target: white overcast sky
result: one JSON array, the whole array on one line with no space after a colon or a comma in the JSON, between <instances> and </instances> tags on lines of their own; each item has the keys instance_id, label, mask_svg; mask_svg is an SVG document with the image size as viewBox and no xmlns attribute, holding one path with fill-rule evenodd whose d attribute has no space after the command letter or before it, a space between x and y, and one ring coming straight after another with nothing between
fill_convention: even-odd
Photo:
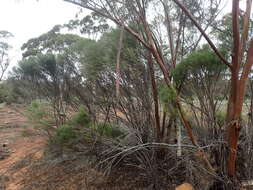
<instances>
[{"instance_id":1,"label":"white overcast sky","mask_svg":"<svg viewBox=\"0 0 253 190\"><path fill-rule=\"evenodd\" d=\"M21 45L31 38L36 37L50 30L54 25L59 24L63 24L67 22L71 19L75 18L76 13L79 12L80 8L76 6L66 2L62 0L16 0L0 0L0 30L6 30L13 33L14 37L10 42L13 47L11 54L12 60L12 65L20 59L21 59L21 54L20 49Z\"/></svg>"}]
</instances>

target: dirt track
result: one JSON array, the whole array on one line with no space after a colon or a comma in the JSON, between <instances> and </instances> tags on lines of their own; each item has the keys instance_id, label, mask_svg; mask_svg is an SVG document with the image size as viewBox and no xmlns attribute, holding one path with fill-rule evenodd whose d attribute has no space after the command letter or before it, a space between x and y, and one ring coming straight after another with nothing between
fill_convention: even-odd
<instances>
[{"instance_id":1,"label":"dirt track","mask_svg":"<svg viewBox=\"0 0 253 190\"><path fill-rule=\"evenodd\" d=\"M28 124L25 118L24 113L25 108L21 106L4 106L0 108L0 159L0 190L18 190L20 186L20 182L22 179L22 174L25 170L25 168L19 169L13 169L16 163L21 163L24 158L30 155L34 155L34 159L41 156L44 143L43 138L35 134L31 133L32 129Z\"/></svg>"}]
</instances>

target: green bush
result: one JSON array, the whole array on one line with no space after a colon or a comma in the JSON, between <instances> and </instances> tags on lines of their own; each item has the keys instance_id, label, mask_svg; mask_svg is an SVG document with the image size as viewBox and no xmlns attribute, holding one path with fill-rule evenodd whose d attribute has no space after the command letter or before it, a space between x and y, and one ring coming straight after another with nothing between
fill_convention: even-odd
<instances>
[{"instance_id":1,"label":"green bush","mask_svg":"<svg viewBox=\"0 0 253 190\"><path fill-rule=\"evenodd\" d=\"M0 103L6 102L8 104L14 103L18 103L19 98L20 97L16 95L18 94L15 94L14 90L11 85L12 84L9 84L5 81L3 81L0 85Z\"/></svg>"},{"instance_id":2,"label":"green bush","mask_svg":"<svg viewBox=\"0 0 253 190\"><path fill-rule=\"evenodd\" d=\"M163 110L166 112L168 112L172 115L170 116L177 116L177 109L175 104L176 104L177 93L175 89L173 88L169 88L165 85L160 85L158 91L160 100L163 106Z\"/></svg>"},{"instance_id":3,"label":"green bush","mask_svg":"<svg viewBox=\"0 0 253 190\"><path fill-rule=\"evenodd\" d=\"M49 133L49 129L51 129L54 124L55 126L55 122L53 116L53 115L50 110L50 107L47 102L35 101L33 101L27 109L26 114L28 120L33 127L43 130L44 130L48 133Z\"/></svg>"},{"instance_id":4,"label":"green bush","mask_svg":"<svg viewBox=\"0 0 253 190\"><path fill-rule=\"evenodd\" d=\"M91 121L90 117L89 116L84 107L80 107L78 112L73 116L69 123L72 125L77 126L88 127L90 125Z\"/></svg>"},{"instance_id":5,"label":"green bush","mask_svg":"<svg viewBox=\"0 0 253 190\"><path fill-rule=\"evenodd\" d=\"M24 137L29 137L34 135L32 131L28 129L25 129L21 131L21 135Z\"/></svg>"},{"instance_id":6,"label":"green bush","mask_svg":"<svg viewBox=\"0 0 253 190\"><path fill-rule=\"evenodd\" d=\"M76 134L73 128L68 125L63 125L58 128L57 127L56 133L54 137L55 142L58 143L62 144L67 143L76 138Z\"/></svg>"},{"instance_id":7,"label":"green bush","mask_svg":"<svg viewBox=\"0 0 253 190\"><path fill-rule=\"evenodd\" d=\"M217 123L221 128L224 124L225 126L226 118L226 112L222 111L218 111L217 113L216 111L216 121Z\"/></svg>"},{"instance_id":8,"label":"green bush","mask_svg":"<svg viewBox=\"0 0 253 190\"><path fill-rule=\"evenodd\" d=\"M98 133L103 136L109 137L112 138L116 138L124 134L119 128L117 125L110 123L99 123L95 125L92 125L91 128L95 130Z\"/></svg>"}]
</instances>

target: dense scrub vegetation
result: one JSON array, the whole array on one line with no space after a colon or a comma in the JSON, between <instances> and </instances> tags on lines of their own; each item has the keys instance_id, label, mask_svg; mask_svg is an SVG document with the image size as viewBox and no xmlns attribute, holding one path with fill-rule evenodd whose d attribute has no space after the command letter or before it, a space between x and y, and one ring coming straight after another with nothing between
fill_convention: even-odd
<instances>
[{"instance_id":1,"label":"dense scrub vegetation","mask_svg":"<svg viewBox=\"0 0 253 190\"><path fill-rule=\"evenodd\" d=\"M239 189L243 181L252 180L252 165L253 149L252 139L253 103L252 89L253 84L250 72L253 62L253 44L252 35L251 0L247 0L247 10L239 15L239 1L233 0L233 14L226 14L219 20L217 16L221 7L221 1L186 1L184 5L177 1L123 1L77 1L65 0L93 11L90 15L80 19L73 20L62 26L58 25L48 32L36 38L31 39L22 46L23 58L12 70L0 87L0 101L10 103L20 103L28 105L26 114L32 125L48 136L50 151L58 156L69 152L86 152L88 158L102 171L109 176L121 171L135 170L142 177L140 181L151 189L159 189L172 188L176 185L186 181L192 183L196 189ZM70 34L74 30L80 30L81 34ZM109 19L117 25L110 26ZM216 47L211 41L218 41ZM204 43L203 37L207 40L208 44ZM67 29L71 32L63 33ZM153 16L148 15L152 12Z\"/></svg>"}]
</instances>

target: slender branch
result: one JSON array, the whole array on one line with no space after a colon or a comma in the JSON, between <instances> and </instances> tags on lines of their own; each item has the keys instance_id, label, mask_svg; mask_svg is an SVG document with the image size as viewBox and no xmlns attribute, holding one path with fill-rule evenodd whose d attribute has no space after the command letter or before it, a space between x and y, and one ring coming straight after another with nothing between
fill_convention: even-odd
<instances>
[{"instance_id":1,"label":"slender branch","mask_svg":"<svg viewBox=\"0 0 253 190\"><path fill-rule=\"evenodd\" d=\"M225 59L216 47L208 36L198 23L194 17L184 5L178 0L173 0L184 12L193 23L196 26L203 36L207 41L215 53L222 61L222 62L230 68L232 67L230 63Z\"/></svg>"},{"instance_id":2,"label":"slender branch","mask_svg":"<svg viewBox=\"0 0 253 190\"><path fill-rule=\"evenodd\" d=\"M233 38L233 42L232 59L232 67L236 70L234 71L239 72L239 68L240 64L239 63L240 45L240 35L239 30L240 32L239 25L239 2L238 0L234 0L233 2L232 15L232 24Z\"/></svg>"},{"instance_id":3,"label":"slender branch","mask_svg":"<svg viewBox=\"0 0 253 190\"><path fill-rule=\"evenodd\" d=\"M171 55L172 64L175 69L176 63L173 61L175 60L174 45L172 30L172 25L171 20L169 16L168 2L167 1L165 2L162 1L162 2L164 9L166 21L167 35L168 33L169 44Z\"/></svg>"},{"instance_id":4,"label":"slender branch","mask_svg":"<svg viewBox=\"0 0 253 190\"><path fill-rule=\"evenodd\" d=\"M146 48L150 50L151 49L150 45L146 43L142 37L132 29L129 27L125 25L124 26L125 30L126 30L136 38L137 38L138 41L142 43L141 44L145 46Z\"/></svg>"},{"instance_id":5,"label":"slender branch","mask_svg":"<svg viewBox=\"0 0 253 190\"><path fill-rule=\"evenodd\" d=\"M253 37L250 42L250 46L248 52L247 59L245 64L243 70L240 80L243 80L244 78L248 78L248 76L251 70L251 68L253 64Z\"/></svg>"},{"instance_id":6,"label":"slender branch","mask_svg":"<svg viewBox=\"0 0 253 190\"><path fill-rule=\"evenodd\" d=\"M252 7L252 0L247 0L246 12L245 13L243 23L243 29L241 39L241 47L239 61L241 63L243 59L243 55L245 51L246 47L246 43L248 39L249 27L250 16Z\"/></svg>"},{"instance_id":7,"label":"slender branch","mask_svg":"<svg viewBox=\"0 0 253 190\"><path fill-rule=\"evenodd\" d=\"M63 0L69 3L71 3L79 6L90 10L95 12L106 18L111 20L112 21L116 24L120 26L124 27L124 29L130 33L148 49L150 49L150 47L139 34L135 32L135 31L118 20L117 20L109 15L105 14L102 12L96 9L89 6L85 6L85 5L79 2L72 0Z\"/></svg>"},{"instance_id":8,"label":"slender branch","mask_svg":"<svg viewBox=\"0 0 253 190\"><path fill-rule=\"evenodd\" d=\"M120 32L120 36L118 44L117 60L116 69L116 96L118 99L120 92L119 87L120 89L120 60L123 43L124 29L125 28L121 27Z\"/></svg>"}]
</instances>

